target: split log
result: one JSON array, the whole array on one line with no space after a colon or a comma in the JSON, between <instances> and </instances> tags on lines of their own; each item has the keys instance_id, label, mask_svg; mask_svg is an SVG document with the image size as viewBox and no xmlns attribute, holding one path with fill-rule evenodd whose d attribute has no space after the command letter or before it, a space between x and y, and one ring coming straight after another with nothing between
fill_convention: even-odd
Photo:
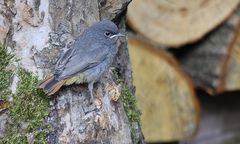
<instances>
[{"instance_id":1,"label":"split log","mask_svg":"<svg viewBox=\"0 0 240 144\"><path fill-rule=\"evenodd\" d=\"M135 0L129 5L128 14L128 21L130 26L135 30L153 42L159 44L164 45L170 47L178 47L185 44L189 43L193 43L201 38L207 33L225 20L231 13L236 7L240 0L230 0L227 2L223 0L176 0L170 0L166 1L162 0L154 0L150 1L142 0Z\"/></svg>"},{"instance_id":2,"label":"split log","mask_svg":"<svg viewBox=\"0 0 240 144\"><path fill-rule=\"evenodd\" d=\"M108 18L115 21L121 31L125 32L125 16L126 10L129 0L111 0L99 1L77 0L70 1L60 0L51 0L47 1L43 0L16 0L14 1L0 0L0 6L4 6L0 13L0 32L5 32L0 37L0 42L4 42L6 49L13 52L17 61L12 60L13 67L11 69L12 74L8 80L2 81L2 73L7 69L0 69L1 87L3 83L11 93L8 95L0 95L0 99L4 99L11 100L11 105L8 110L0 114L0 143L48 143L52 144L61 143L65 144L88 143L105 143L120 144L143 143L143 139L141 135L140 125L134 121L130 121L126 114L124 105L119 96L120 90L114 81L114 77L110 74L106 74L99 82L94 85L94 94L97 99L93 103L89 103L90 96L86 85L72 85L67 87L63 87L53 98L48 99L36 87L38 80L49 74L61 52L68 48L71 42L85 30L90 25L102 19ZM128 96L132 96L133 88L132 82L131 67L128 56L127 39L122 39L119 43L119 50L114 65L118 66L118 73L125 86L128 91ZM8 11L7 16L2 11ZM10 23L2 25L5 21ZM117 97L112 99L113 95ZM130 111L132 107L127 110Z\"/></svg>"},{"instance_id":3,"label":"split log","mask_svg":"<svg viewBox=\"0 0 240 144\"><path fill-rule=\"evenodd\" d=\"M202 40L194 44L187 46L181 52L181 49L175 51L177 58L185 72L189 74L194 81L196 87L201 88L205 90L209 93L217 93L221 92L225 90L231 90L223 86L231 82L231 80L226 80L226 72L228 74L227 79L230 79L229 75L233 69L233 68L227 66L231 66L229 59L229 56L232 57L235 55L235 51L232 51L233 44L235 43L238 32L240 21L240 7L235 12L226 22L210 33ZM235 63L235 67L238 67Z\"/></svg>"},{"instance_id":4,"label":"split log","mask_svg":"<svg viewBox=\"0 0 240 144\"><path fill-rule=\"evenodd\" d=\"M130 56L133 67L133 73L134 83L136 86L136 94L138 101L138 106L143 114L141 118L143 132L147 142L172 141L177 140L190 139L195 133L197 129L199 121L199 106L195 94L193 86L189 78L183 73L173 57L167 54L163 51L155 48L149 45L138 39L131 37L128 41L129 44Z\"/></svg>"}]
</instances>

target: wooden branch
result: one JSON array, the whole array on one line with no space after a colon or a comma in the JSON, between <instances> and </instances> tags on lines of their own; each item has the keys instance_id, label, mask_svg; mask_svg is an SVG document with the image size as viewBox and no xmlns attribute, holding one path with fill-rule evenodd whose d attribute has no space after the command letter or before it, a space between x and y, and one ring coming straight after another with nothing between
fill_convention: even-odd
<instances>
[{"instance_id":1,"label":"wooden branch","mask_svg":"<svg viewBox=\"0 0 240 144\"><path fill-rule=\"evenodd\" d=\"M138 99L138 105L142 113L142 126L144 135L147 142L172 141L176 140L189 139L194 135L197 129L199 122L199 108L197 100L195 94L193 86L190 80L181 70L179 66L173 58L165 52L161 50L148 45L140 40L132 37L128 39L129 44L130 56L133 66L133 73L134 83L136 86L136 95Z\"/></svg>"},{"instance_id":2,"label":"wooden branch","mask_svg":"<svg viewBox=\"0 0 240 144\"><path fill-rule=\"evenodd\" d=\"M183 45L188 43L192 43L198 40L204 36L208 32L224 21L238 5L239 0L231 0L226 3L224 0L199 0L191 1L193 0L172 1L174 0L169 1L155 0L150 1L142 0L136 0L131 3L128 10L128 21L131 27L138 32L153 42L158 44L167 46L172 47L179 47Z\"/></svg>"},{"instance_id":3,"label":"wooden branch","mask_svg":"<svg viewBox=\"0 0 240 144\"><path fill-rule=\"evenodd\" d=\"M235 12L226 22L206 36L204 39L200 41L195 44L191 45L185 47L185 50L181 51L176 51L176 55L181 65L185 72L189 74L194 81L196 87L203 88L209 93L220 92L225 90L223 86L222 86L224 81L227 68L226 65L228 62L229 56L233 55L234 52L231 50L236 38L237 32L238 27L239 29L240 16L239 11L239 7Z\"/></svg>"}]
</instances>

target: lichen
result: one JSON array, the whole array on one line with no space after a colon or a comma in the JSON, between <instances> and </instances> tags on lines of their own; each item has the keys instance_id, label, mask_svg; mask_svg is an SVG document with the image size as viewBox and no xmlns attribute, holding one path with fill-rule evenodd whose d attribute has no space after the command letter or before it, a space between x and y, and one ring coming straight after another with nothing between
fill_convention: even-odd
<instances>
[{"instance_id":1,"label":"lichen","mask_svg":"<svg viewBox=\"0 0 240 144\"><path fill-rule=\"evenodd\" d=\"M15 74L19 80L17 84L17 89L15 94L12 94L9 88L10 83L11 79L10 78L13 74L13 72L7 71L6 68L13 57L13 54L8 54L3 46L0 46L0 56L1 60L0 65L0 79L1 77L0 86L0 99L8 100L9 96L11 96L12 100L9 105L8 110L9 118L5 130L4 137L0 139L0 143L9 144L23 144L28 143L28 140L32 140L36 144L40 144L47 143L46 139L46 135L48 131L48 126L44 124L44 120L48 113L48 99L44 93L40 90L36 88L39 81L37 76L35 76L31 73L26 71L19 67Z\"/></svg>"},{"instance_id":2,"label":"lichen","mask_svg":"<svg viewBox=\"0 0 240 144\"><path fill-rule=\"evenodd\" d=\"M115 77L115 81L122 86L121 91L121 96L120 96L122 103L123 101L123 106L125 111L128 118L130 127L132 140L134 144L137 144L139 141L139 133L138 131L141 124L140 119L141 114L138 108L137 107L137 101L136 96L133 95L130 91L126 84L124 84L123 79L122 81L119 75L116 71L113 71L114 77Z\"/></svg>"}]
</instances>

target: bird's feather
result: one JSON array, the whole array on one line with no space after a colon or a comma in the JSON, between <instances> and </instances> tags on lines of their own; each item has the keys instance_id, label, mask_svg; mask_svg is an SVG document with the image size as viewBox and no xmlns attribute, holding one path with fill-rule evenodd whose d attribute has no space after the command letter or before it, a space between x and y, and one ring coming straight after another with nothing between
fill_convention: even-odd
<instances>
[{"instance_id":1,"label":"bird's feather","mask_svg":"<svg viewBox=\"0 0 240 144\"><path fill-rule=\"evenodd\" d=\"M42 88L43 89L47 83L51 81L53 79L53 75L51 75L49 76L39 83L38 88Z\"/></svg>"},{"instance_id":2,"label":"bird's feather","mask_svg":"<svg viewBox=\"0 0 240 144\"><path fill-rule=\"evenodd\" d=\"M50 91L47 92L48 97L49 96L52 95L58 91L62 86L65 82L67 80L63 80L59 81L54 85L53 86L50 90Z\"/></svg>"},{"instance_id":3,"label":"bird's feather","mask_svg":"<svg viewBox=\"0 0 240 144\"><path fill-rule=\"evenodd\" d=\"M57 75L61 74L61 73L65 67L66 64L69 60L73 54L74 50L75 51L74 47L68 49L66 49L68 50L64 52L61 56L57 62L55 66L54 74Z\"/></svg>"},{"instance_id":4,"label":"bird's feather","mask_svg":"<svg viewBox=\"0 0 240 144\"><path fill-rule=\"evenodd\" d=\"M73 52L72 52L70 56L66 57L69 60L60 60L63 61L67 61L64 66L59 64L59 65L56 66L56 70L58 74L56 77L58 80L62 80L70 77L76 74L77 73L81 73L91 68L96 66L107 58L108 52L109 52L108 47L101 45L94 43L96 44L89 45L91 46L87 49L82 49L81 51L81 47L78 47L77 49L79 50L74 50L76 47L73 47Z\"/></svg>"},{"instance_id":5,"label":"bird's feather","mask_svg":"<svg viewBox=\"0 0 240 144\"><path fill-rule=\"evenodd\" d=\"M64 84L66 80L59 80L61 81L54 79L56 78L52 75L51 75L48 77L40 83L38 87L43 89L43 90L46 94L50 96L51 95L53 94L60 89L63 84Z\"/></svg>"}]
</instances>

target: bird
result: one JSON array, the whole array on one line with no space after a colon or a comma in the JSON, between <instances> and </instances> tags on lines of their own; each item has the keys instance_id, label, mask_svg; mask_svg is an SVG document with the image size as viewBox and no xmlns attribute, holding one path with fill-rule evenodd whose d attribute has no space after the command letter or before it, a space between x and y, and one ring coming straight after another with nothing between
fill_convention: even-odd
<instances>
[{"instance_id":1,"label":"bird","mask_svg":"<svg viewBox=\"0 0 240 144\"><path fill-rule=\"evenodd\" d=\"M108 20L103 20L98 22L97 22L92 25L85 30L74 42L60 57L57 62L51 75L49 76L40 83L38 87L44 91L49 97L54 94L64 85L70 85L74 83L79 84L84 83L88 83L88 89L90 92L91 97L93 100L93 87L94 83L98 81L105 72L110 68L117 53L118 52L117 41L119 37L126 36L120 33L118 27L112 21Z\"/></svg>"}]
</instances>

